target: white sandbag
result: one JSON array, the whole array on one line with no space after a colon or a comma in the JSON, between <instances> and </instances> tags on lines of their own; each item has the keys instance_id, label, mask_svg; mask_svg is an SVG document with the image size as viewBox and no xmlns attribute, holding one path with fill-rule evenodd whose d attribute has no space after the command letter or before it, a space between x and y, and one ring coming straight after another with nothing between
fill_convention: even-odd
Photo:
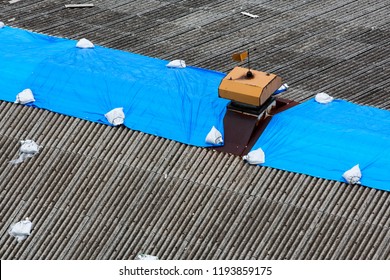
<instances>
[{"instance_id":1,"label":"white sandbag","mask_svg":"<svg viewBox=\"0 0 390 280\"><path fill-rule=\"evenodd\" d=\"M243 156L243 160L245 160L250 164L256 165L261 164L265 162L265 155L264 151L260 148L257 149L252 151L247 154L248 155Z\"/></svg>"},{"instance_id":2,"label":"white sandbag","mask_svg":"<svg viewBox=\"0 0 390 280\"><path fill-rule=\"evenodd\" d=\"M123 108L116 108L112 110L105 114L105 116L110 124L114 125L115 126L120 125L124 123L125 115L123 111Z\"/></svg>"},{"instance_id":3,"label":"white sandbag","mask_svg":"<svg viewBox=\"0 0 390 280\"><path fill-rule=\"evenodd\" d=\"M21 145L20 152L23 153L31 154L35 154L39 152L39 148L40 148L38 144L32 140L24 140L26 141L21 141Z\"/></svg>"},{"instance_id":4,"label":"white sandbag","mask_svg":"<svg viewBox=\"0 0 390 280\"><path fill-rule=\"evenodd\" d=\"M23 220L11 225L8 231L8 233L12 236L16 237L17 241L20 242L24 240L31 234L32 224L32 223L27 216L25 219L26 220Z\"/></svg>"},{"instance_id":5,"label":"white sandbag","mask_svg":"<svg viewBox=\"0 0 390 280\"><path fill-rule=\"evenodd\" d=\"M138 254L135 259L138 260L158 260L160 259L156 256L144 254Z\"/></svg>"},{"instance_id":6,"label":"white sandbag","mask_svg":"<svg viewBox=\"0 0 390 280\"><path fill-rule=\"evenodd\" d=\"M170 62L166 65L166 66L170 68L185 68L186 66L186 64L184 60L174 60Z\"/></svg>"},{"instance_id":7,"label":"white sandbag","mask_svg":"<svg viewBox=\"0 0 390 280\"><path fill-rule=\"evenodd\" d=\"M205 141L209 144L218 145L223 143L223 140L221 132L216 129L215 126L213 126L210 131L207 135Z\"/></svg>"},{"instance_id":8,"label":"white sandbag","mask_svg":"<svg viewBox=\"0 0 390 280\"><path fill-rule=\"evenodd\" d=\"M26 104L35 101L34 96L31 90L32 89L26 89L21 92L17 94L15 103Z\"/></svg>"},{"instance_id":9,"label":"white sandbag","mask_svg":"<svg viewBox=\"0 0 390 280\"><path fill-rule=\"evenodd\" d=\"M0 21L0 29L4 28L5 26L5 24L4 23Z\"/></svg>"},{"instance_id":10,"label":"white sandbag","mask_svg":"<svg viewBox=\"0 0 390 280\"><path fill-rule=\"evenodd\" d=\"M327 94L327 93L322 92L317 94L316 93L315 99L318 103L325 104L332 102L335 99Z\"/></svg>"},{"instance_id":11,"label":"white sandbag","mask_svg":"<svg viewBox=\"0 0 390 280\"><path fill-rule=\"evenodd\" d=\"M84 38L81 39L77 42L76 47L86 49L90 48L94 48L94 44L90 41Z\"/></svg>"},{"instance_id":12,"label":"white sandbag","mask_svg":"<svg viewBox=\"0 0 390 280\"><path fill-rule=\"evenodd\" d=\"M36 155L42 147L32 140L24 140L26 141L21 141L21 146L19 152L19 157L16 159L10 161L10 163L15 165L23 162L27 159L32 157Z\"/></svg>"},{"instance_id":13,"label":"white sandbag","mask_svg":"<svg viewBox=\"0 0 390 280\"><path fill-rule=\"evenodd\" d=\"M358 164L355 166L343 173L343 178L350 184L361 184L360 180L362 176L362 174Z\"/></svg>"}]
</instances>

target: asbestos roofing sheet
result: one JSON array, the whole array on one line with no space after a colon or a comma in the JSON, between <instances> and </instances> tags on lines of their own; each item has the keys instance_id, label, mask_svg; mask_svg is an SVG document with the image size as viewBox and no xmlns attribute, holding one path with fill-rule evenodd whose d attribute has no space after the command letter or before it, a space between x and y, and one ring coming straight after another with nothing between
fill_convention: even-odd
<instances>
[{"instance_id":1,"label":"asbestos roofing sheet","mask_svg":"<svg viewBox=\"0 0 390 280\"><path fill-rule=\"evenodd\" d=\"M264 165L284 170L306 174L322 178L345 182L342 176L344 172L359 164L362 173L361 184L370 187L390 191L390 112L372 107L358 105L342 100L336 100L327 104L321 104L312 99L274 116L270 123L253 148L254 150L260 147L264 150L266 158Z\"/></svg>"},{"instance_id":2,"label":"asbestos roofing sheet","mask_svg":"<svg viewBox=\"0 0 390 280\"><path fill-rule=\"evenodd\" d=\"M197 146L211 146L205 142L206 136L213 126L223 133L223 118L228 100L218 98L218 85L226 74L189 66L180 69L167 67L167 61L122 51L96 46L90 49L78 48L75 41L48 36L10 27L0 28L0 73L2 77L0 81L0 99L11 102L15 101L17 94L25 89L31 89L36 100L28 105L103 124L109 124L104 115L115 108L123 108L125 116L124 125L132 129Z\"/></svg>"}]
</instances>

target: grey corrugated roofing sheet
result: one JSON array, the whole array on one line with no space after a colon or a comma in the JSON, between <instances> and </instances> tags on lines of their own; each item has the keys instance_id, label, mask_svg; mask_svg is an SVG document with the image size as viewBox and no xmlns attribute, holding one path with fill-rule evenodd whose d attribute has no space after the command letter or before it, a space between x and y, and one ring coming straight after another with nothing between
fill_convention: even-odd
<instances>
[{"instance_id":1,"label":"grey corrugated roofing sheet","mask_svg":"<svg viewBox=\"0 0 390 280\"><path fill-rule=\"evenodd\" d=\"M110 127L38 109L0 101L0 259L134 259L138 253L148 253L163 259L390 259L390 193L260 166L249 166L237 156L185 145L121 127ZM280 74L291 87L284 97L300 101L306 100L320 91L326 91L334 97L390 110L389 86L390 44L389 1L264 1L205 1L154 1L90 1L95 8L67 9L63 5L73 1L37 1L27 0L12 4L0 0L0 20L10 25L52 35L77 39L85 37L97 44L166 59L185 59L187 64L227 72L236 65L229 59L232 52L254 47L252 68ZM17 167L8 163L18 156L19 141L30 137L44 147L39 154ZM29 215L34 224L32 235L19 244L7 232L9 225ZM258 20L241 15L241 10L259 15Z\"/></svg>"}]
</instances>

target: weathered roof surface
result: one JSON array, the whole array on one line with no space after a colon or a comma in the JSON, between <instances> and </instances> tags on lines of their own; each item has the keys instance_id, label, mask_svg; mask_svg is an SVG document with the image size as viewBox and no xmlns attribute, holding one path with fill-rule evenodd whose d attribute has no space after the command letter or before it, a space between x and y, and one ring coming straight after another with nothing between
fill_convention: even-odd
<instances>
[{"instance_id":1,"label":"weathered roof surface","mask_svg":"<svg viewBox=\"0 0 390 280\"><path fill-rule=\"evenodd\" d=\"M238 156L185 145L121 127L115 128L89 122L42 110L0 101L0 259L133 259L140 252L155 255L162 259L390 259L390 193L273 169L245 164ZM289 1L200 0L88 1L95 4L95 8L65 9L64 4L78 1L46 1L26 0L11 4L7 1L0 1L0 20L10 25L53 35L75 39L85 37L97 44L166 59L185 59L187 64L228 72L235 64L230 59L231 53L249 47L258 49L253 53L252 68L280 74L291 87L284 97L303 101L324 90L334 97L390 110L389 86L390 62L390 1L360 1L344 0L320 1L295 0ZM9 165L10 160L17 157L20 139L32 138L45 147L39 155L18 166ZM27 216L31 218L35 226L31 236L19 244L7 234L8 225ZM256 19L241 15L241 10L260 16Z\"/></svg>"}]
</instances>

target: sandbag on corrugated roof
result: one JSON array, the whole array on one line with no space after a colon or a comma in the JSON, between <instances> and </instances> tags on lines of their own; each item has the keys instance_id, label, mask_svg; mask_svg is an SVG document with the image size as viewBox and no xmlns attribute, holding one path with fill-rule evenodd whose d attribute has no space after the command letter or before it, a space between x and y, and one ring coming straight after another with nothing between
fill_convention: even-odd
<instances>
[{"instance_id":1,"label":"sandbag on corrugated roof","mask_svg":"<svg viewBox=\"0 0 390 280\"><path fill-rule=\"evenodd\" d=\"M34 94L35 102L29 105L95 122L109 124L105 114L114 108L122 108L125 116L124 125L132 129L197 146L213 146L204 141L213 124L223 135L223 119L228 101L218 97L218 87L225 74L195 67L177 68L166 67L167 61L98 46L91 48L76 48L76 41L52 37L6 26L0 30L0 89L0 99L13 102L16 94L27 88L31 89Z\"/></svg>"},{"instance_id":2,"label":"sandbag on corrugated roof","mask_svg":"<svg viewBox=\"0 0 390 280\"><path fill-rule=\"evenodd\" d=\"M21 146L19 150L19 154L18 158L10 161L10 163L15 165L23 162L27 159L35 156L39 151L42 147L43 146L40 146L34 141L30 139L26 139L28 140L23 140L20 142Z\"/></svg>"},{"instance_id":3,"label":"sandbag on corrugated roof","mask_svg":"<svg viewBox=\"0 0 390 280\"><path fill-rule=\"evenodd\" d=\"M9 234L17 239L18 242L20 242L24 240L29 236L31 235L32 223L27 216L25 219L16 223L11 225L8 231Z\"/></svg>"},{"instance_id":4,"label":"sandbag on corrugated roof","mask_svg":"<svg viewBox=\"0 0 390 280\"><path fill-rule=\"evenodd\" d=\"M312 99L308 101L275 115L252 149L262 148L267 156L267 160L263 165L289 171L301 173L323 178L346 182L343 176L347 170L358 163L360 168L358 174L353 170L353 176L348 176L350 183L360 183L365 186L390 191L390 111L364 106L341 100L334 100L325 106Z\"/></svg>"}]
</instances>

